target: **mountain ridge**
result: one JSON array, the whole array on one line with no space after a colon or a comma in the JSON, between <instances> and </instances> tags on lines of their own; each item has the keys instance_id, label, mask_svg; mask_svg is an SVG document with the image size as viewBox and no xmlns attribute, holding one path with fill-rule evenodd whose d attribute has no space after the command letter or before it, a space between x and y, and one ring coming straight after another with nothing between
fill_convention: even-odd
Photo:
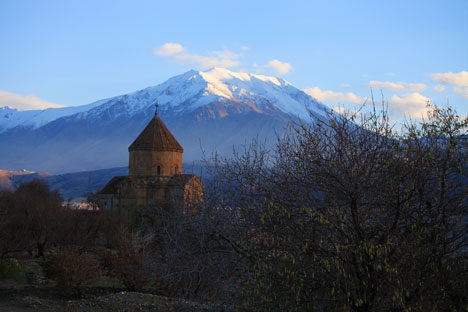
<instances>
[{"instance_id":1,"label":"mountain ridge","mask_svg":"<svg viewBox=\"0 0 468 312\"><path fill-rule=\"evenodd\" d=\"M10 170L26 168L32 170L59 173L93 170L125 166L128 160L128 147L153 116L155 111L154 103L158 102L158 114L184 148L184 161L200 160L203 153L216 151L227 155L231 153L234 146L245 143L251 138L257 136L274 142L277 133L282 133L291 121L306 121L310 118L323 118L330 109L283 79L253 74L237 73L221 68L215 68L204 72L192 70L170 78L161 84L126 94L97 101L82 107L69 108L57 108L45 110L41 123L37 123L39 113L31 120L9 125L0 117L0 144L4 147L0 153L0 168ZM17 112L16 119L20 120L21 114ZM67 115L65 109L73 112ZM52 120L46 121L48 115Z\"/></svg>"}]
</instances>

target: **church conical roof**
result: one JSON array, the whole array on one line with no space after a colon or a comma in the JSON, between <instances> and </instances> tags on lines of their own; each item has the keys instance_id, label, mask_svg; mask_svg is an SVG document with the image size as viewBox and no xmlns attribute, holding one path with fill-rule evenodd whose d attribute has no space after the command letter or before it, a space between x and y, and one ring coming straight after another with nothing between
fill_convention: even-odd
<instances>
[{"instance_id":1,"label":"church conical roof","mask_svg":"<svg viewBox=\"0 0 468 312\"><path fill-rule=\"evenodd\" d=\"M183 148L178 142L156 113L154 117L146 127L129 147L129 151L134 150L149 150L172 151L183 152Z\"/></svg>"}]
</instances>

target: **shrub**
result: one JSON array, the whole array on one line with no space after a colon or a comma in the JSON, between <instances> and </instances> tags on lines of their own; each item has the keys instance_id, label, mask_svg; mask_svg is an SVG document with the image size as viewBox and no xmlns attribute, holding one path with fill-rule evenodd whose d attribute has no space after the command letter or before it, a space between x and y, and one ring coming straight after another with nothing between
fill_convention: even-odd
<instances>
[{"instance_id":1,"label":"shrub","mask_svg":"<svg viewBox=\"0 0 468 312\"><path fill-rule=\"evenodd\" d=\"M141 247L135 237L122 233L118 240L117 252L110 255L108 262L110 259L110 268L114 276L123 283L126 289L130 291L142 291L147 289L150 285L152 276L151 261L149 255Z\"/></svg>"},{"instance_id":2,"label":"shrub","mask_svg":"<svg viewBox=\"0 0 468 312\"><path fill-rule=\"evenodd\" d=\"M82 253L76 248L69 248L69 249L49 256L42 263L46 277L54 280L57 282L57 286L62 287L66 291L71 291L74 295L83 296L88 287L100 278L100 269L98 261L91 255L86 253Z\"/></svg>"}]
</instances>

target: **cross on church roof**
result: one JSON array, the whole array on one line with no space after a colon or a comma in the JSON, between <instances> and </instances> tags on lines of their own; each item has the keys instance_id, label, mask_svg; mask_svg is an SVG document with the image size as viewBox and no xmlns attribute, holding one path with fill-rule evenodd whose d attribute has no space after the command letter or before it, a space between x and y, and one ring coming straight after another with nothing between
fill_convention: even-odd
<instances>
[{"instance_id":1,"label":"cross on church roof","mask_svg":"<svg viewBox=\"0 0 468 312\"><path fill-rule=\"evenodd\" d=\"M158 109L159 105L157 101L156 101L155 105L156 109L155 114L158 115Z\"/></svg>"}]
</instances>

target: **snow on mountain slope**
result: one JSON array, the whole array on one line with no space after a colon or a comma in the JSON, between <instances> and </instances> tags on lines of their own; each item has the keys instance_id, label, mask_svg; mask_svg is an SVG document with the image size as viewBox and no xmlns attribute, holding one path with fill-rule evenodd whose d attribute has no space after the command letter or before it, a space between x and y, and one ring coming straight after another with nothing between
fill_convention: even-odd
<instances>
[{"instance_id":1,"label":"snow on mountain slope","mask_svg":"<svg viewBox=\"0 0 468 312\"><path fill-rule=\"evenodd\" d=\"M237 73L221 68L214 68L205 72L201 72L192 70L180 75L175 76L161 84L128 94L102 100L86 105L73 107L53 108L42 110L21 111L7 107L0 108L0 133L19 126L33 130L62 117L73 117L81 119L91 119L114 118L121 115L130 116L147 111L158 101L160 110L176 114L193 111L203 106L216 101L227 103L240 103L249 104L251 108L258 112L264 112L264 103L275 106L283 112L305 120L309 118L309 110L321 115L328 109L283 79L247 73Z\"/></svg>"},{"instance_id":2,"label":"snow on mountain slope","mask_svg":"<svg viewBox=\"0 0 468 312\"><path fill-rule=\"evenodd\" d=\"M24 128L36 129L45 125L50 122L62 117L71 115L88 110L102 104L107 100L100 100L87 105L70 107L56 108L50 108L43 110L30 110L24 111L8 107L0 107L0 133L13 128L20 126Z\"/></svg>"},{"instance_id":3,"label":"snow on mountain slope","mask_svg":"<svg viewBox=\"0 0 468 312\"><path fill-rule=\"evenodd\" d=\"M309 116L309 109L319 115L323 115L328 108L316 101L311 97L284 80L278 78L245 73L237 73L221 68L215 68L209 71L201 72L192 70L180 75L174 76L161 84L128 94L114 97L107 100L89 110L84 110L79 114L79 118L85 118L98 119L122 116L130 116L150 110L154 110L154 103L158 103L160 111L169 114L174 115L192 112L210 103L219 102L229 105L236 103L248 104L255 111L265 113L266 103L270 106L273 105L284 113L307 120Z\"/></svg>"},{"instance_id":4,"label":"snow on mountain slope","mask_svg":"<svg viewBox=\"0 0 468 312\"><path fill-rule=\"evenodd\" d=\"M246 73L237 73L221 68L215 68L210 71L199 74L209 83L205 91L232 100L242 100L251 97L265 96L275 105L284 112L292 114L304 119L308 117L308 111L305 103L299 102L293 96L300 92L285 80L278 78Z\"/></svg>"},{"instance_id":5,"label":"snow on mountain slope","mask_svg":"<svg viewBox=\"0 0 468 312\"><path fill-rule=\"evenodd\" d=\"M156 96L159 103L163 108L169 109L173 109L178 112L185 110L194 110L207 104L217 100L244 103L253 101L257 109L262 111L264 108L261 103L269 102L285 113L290 114L303 119L308 119L309 115L308 108L319 114L323 114L327 109L325 106L319 103L312 98L283 79L278 78L246 73L236 73L223 68L215 68L204 72L191 71L176 77L159 86L164 90Z\"/></svg>"}]
</instances>

